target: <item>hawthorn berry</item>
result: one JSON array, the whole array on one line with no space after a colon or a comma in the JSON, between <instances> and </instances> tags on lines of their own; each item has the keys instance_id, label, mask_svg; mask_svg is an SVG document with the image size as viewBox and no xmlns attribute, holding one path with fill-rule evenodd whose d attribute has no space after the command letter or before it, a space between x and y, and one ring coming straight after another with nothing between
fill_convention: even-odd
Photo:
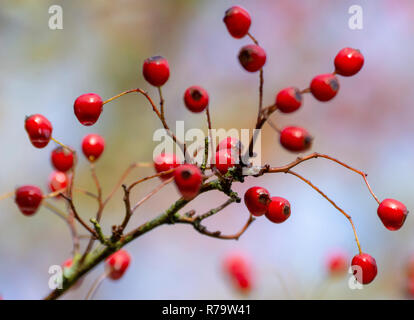
<instances>
[{"instance_id":1,"label":"hawthorn berry","mask_svg":"<svg viewBox=\"0 0 414 320\"><path fill-rule=\"evenodd\" d=\"M287 200L281 197L273 197L269 200L271 200L268 205L268 209L266 213L265 213L267 218L271 221L275 223L281 223L288 219L291 213L291 209L290 204Z\"/></svg>"},{"instance_id":2,"label":"hawthorn berry","mask_svg":"<svg viewBox=\"0 0 414 320\"><path fill-rule=\"evenodd\" d=\"M160 56L154 56L145 60L143 66L143 75L146 81L152 85L158 87L160 87L166 83L169 78L170 72L168 61L164 58Z\"/></svg>"},{"instance_id":3,"label":"hawthorn berry","mask_svg":"<svg viewBox=\"0 0 414 320\"><path fill-rule=\"evenodd\" d=\"M60 146L56 147L51 153L51 161L54 168L59 171L66 172L70 170L73 166L74 162L74 157L73 152L72 152L67 149Z\"/></svg>"},{"instance_id":4,"label":"hawthorn berry","mask_svg":"<svg viewBox=\"0 0 414 320\"><path fill-rule=\"evenodd\" d=\"M216 148L216 150L217 152L224 149L230 149L234 151L235 153L239 154L241 151L243 147L243 146L240 141L237 138L231 137L230 136L220 141Z\"/></svg>"},{"instance_id":5,"label":"hawthorn berry","mask_svg":"<svg viewBox=\"0 0 414 320\"><path fill-rule=\"evenodd\" d=\"M363 66L364 62L364 57L359 50L347 47L339 51L339 52L335 58L334 62L335 68L336 73L343 76L352 76L359 72Z\"/></svg>"},{"instance_id":6,"label":"hawthorn berry","mask_svg":"<svg viewBox=\"0 0 414 320\"><path fill-rule=\"evenodd\" d=\"M25 123L25 129L27 132L30 140L33 146L37 148L43 148L47 146L51 138L53 129L52 125L47 118L40 114L35 114L26 118Z\"/></svg>"},{"instance_id":7,"label":"hawthorn berry","mask_svg":"<svg viewBox=\"0 0 414 320\"><path fill-rule=\"evenodd\" d=\"M254 44L250 44L242 47L239 53L238 57L241 64L244 69L249 72L256 72L260 70L264 65L266 61L266 54L263 48L259 46Z\"/></svg>"},{"instance_id":8,"label":"hawthorn berry","mask_svg":"<svg viewBox=\"0 0 414 320\"><path fill-rule=\"evenodd\" d=\"M244 200L247 207L250 213L255 216L260 216L266 213L268 209L268 205L270 202L270 193L264 188L257 186L249 188L246 192L244 196Z\"/></svg>"},{"instance_id":9,"label":"hawthorn berry","mask_svg":"<svg viewBox=\"0 0 414 320\"><path fill-rule=\"evenodd\" d=\"M347 271L348 265L347 261L347 257L344 253L340 251L336 251L328 255L327 259L326 260L326 264L328 272L331 276L339 276L345 274Z\"/></svg>"},{"instance_id":10,"label":"hawthorn berry","mask_svg":"<svg viewBox=\"0 0 414 320\"><path fill-rule=\"evenodd\" d=\"M191 86L185 91L184 96L184 101L186 106L190 111L195 113L199 113L205 110L205 109L208 105L209 101L209 97L207 91L201 87L199 86Z\"/></svg>"},{"instance_id":11,"label":"hawthorn berry","mask_svg":"<svg viewBox=\"0 0 414 320\"><path fill-rule=\"evenodd\" d=\"M224 258L223 268L225 273L229 278L236 289L242 293L248 293L251 291L253 283L253 276L251 264L248 259L244 256L238 253L234 253Z\"/></svg>"},{"instance_id":12,"label":"hawthorn berry","mask_svg":"<svg viewBox=\"0 0 414 320\"><path fill-rule=\"evenodd\" d=\"M162 153L156 157L154 161L154 167L157 173L163 172L177 167L180 165L180 161L175 154L171 153ZM159 177L163 180L165 180L169 179L173 176L173 172L170 173Z\"/></svg>"},{"instance_id":13,"label":"hawthorn berry","mask_svg":"<svg viewBox=\"0 0 414 320\"><path fill-rule=\"evenodd\" d=\"M359 283L364 284L368 284L373 281L377 274L377 265L375 259L371 255L364 253L358 254L353 257L351 264L352 269L356 279Z\"/></svg>"},{"instance_id":14,"label":"hawthorn berry","mask_svg":"<svg viewBox=\"0 0 414 320\"><path fill-rule=\"evenodd\" d=\"M108 257L105 262L106 263L106 267L108 270L108 277L112 279L113 280L117 280L121 278L126 271L130 264L131 260L131 258L128 252L122 249L120 249Z\"/></svg>"},{"instance_id":15,"label":"hawthorn berry","mask_svg":"<svg viewBox=\"0 0 414 320\"><path fill-rule=\"evenodd\" d=\"M239 6L233 6L226 11L223 20L230 34L235 38L242 38L248 33L251 23L251 19L250 15L247 10Z\"/></svg>"},{"instance_id":16,"label":"hawthorn berry","mask_svg":"<svg viewBox=\"0 0 414 320\"><path fill-rule=\"evenodd\" d=\"M202 173L200 169L196 166L191 164L183 164L178 167L174 172L174 180L177 187L179 191L185 200L189 200L195 197L199 192L202 182Z\"/></svg>"},{"instance_id":17,"label":"hawthorn berry","mask_svg":"<svg viewBox=\"0 0 414 320\"><path fill-rule=\"evenodd\" d=\"M68 186L68 182L69 180L67 174L63 172L59 171L55 171L50 174L48 182L49 189L53 192L64 189Z\"/></svg>"},{"instance_id":18,"label":"hawthorn berry","mask_svg":"<svg viewBox=\"0 0 414 320\"><path fill-rule=\"evenodd\" d=\"M68 259L64 261L62 265L63 273L65 274L72 268L73 264L73 260L72 258L68 258ZM81 286L83 282L83 278L80 278L72 287L73 289L77 289Z\"/></svg>"},{"instance_id":19,"label":"hawthorn berry","mask_svg":"<svg viewBox=\"0 0 414 320\"><path fill-rule=\"evenodd\" d=\"M103 103L102 98L98 95L94 93L88 93L80 96L75 100L74 105L74 111L77 118L82 125L89 126L93 125L98 119L103 109Z\"/></svg>"},{"instance_id":20,"label":"hawthorn berry","mask_svg":"<svg viewBox=\"0 0 414 320\"><path fill-rule=\"evenodd\" d=\"M231 149L222 149L215 153L215 166L218 171L223 175L227 173L229 169L235 166L237 161L233 150Z\"/></svg>"},{"instance_id":21,"label":"hawthorn berry","mask_svg":"<svg viewBox=\"0 0 414 320\"><path fill-rule=\"evenodd\" d=\"M313 139L306 129L299 127L291 126L283 129L280 134L280 142L283 147L290 151L295 152L301 152L306 150L310 148L312 143Z\"/></svg>"},{"instance_id":22,"label":"hawthorn berry","mask_svg":"<svg viewBox=\"0 0 414 320\"><path fill-rule=\"evenodd\" d=\"M404 223L407 217L408 211L405 205L399 201L392 199L384 199L380 204L377 210L378 215L385 227L389 230L394 231L400 229Z\"/></svg>"},{"instance_id":23,"label":"hawthorn berry","mask_svg":"<svg viewBox=\"0 0 414 320\"><path fill-rule=\"evenodd\" d=\"M33 215L38 209L41 203L43 198L43 194L41 190L36 186L30 185L26 185L20 187L16 189L15 194L15 202L20 210L24 215L29 216Z\"/></svg>"},{"instance_id":24,"label":"hawthorn berry","mask_svg":"<svg viewBox=\"0 0 414 320\"><path fill-rule=\"evenodd\" d=\"M90 162L93 162L97 160L100 156L104 150L105 145L105 141L104 138L97 134L88 134L83 138L82 145L82 149L84 154Z\"/></svg>"},{"instance_id":25,"label":"hawthorn berry","mask_svg":"<svg viewBox=\"0 0 414 320\"><path fill-rule=\"evenodd\" d=\"M302 103L302 95L299 89L295 87L289 87L284 89L283 89L277 94L275 103L277 106L278 110L279 110L283 113L290 113L295 111L301 107Z\"/></svg>"},{"instance_id":26,"label":"hawthorn berry","mask_svg":"<svg viewBox=\"0 0 414 320\"><path fill-rule=\"evenodd\" d=\"M310 85L310 89L313 96L318 100L324 102L333 99L336 95L339 89L339 82L336 76L332 74L322 74L313 78Z\"/></svg>"}]
</instances>

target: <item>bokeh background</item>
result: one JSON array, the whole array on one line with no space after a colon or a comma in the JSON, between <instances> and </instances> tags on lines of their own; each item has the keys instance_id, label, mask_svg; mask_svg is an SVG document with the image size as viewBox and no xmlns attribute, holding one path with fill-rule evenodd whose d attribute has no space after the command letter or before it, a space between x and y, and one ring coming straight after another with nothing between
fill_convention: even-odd
<instances>
[{"instance_id":1,"label":"bokeh background","mask_svg":"<svg viewBox=\"0 0 414 320\"><path fill-rule=\"evenodd\" d=\"M258 76L243 71L237 60L238 49L249 39L236 40L230 37L222 21L225 9L237 3L248 9L253 19L251 30L266 50L268 57L265 69L265 103L272 104L277 91L286 86L307 87L313 76L333 70L333 59L341 47L349 46L359 48L366 58L363 70L353 78L340 78L341 88L333 102L320 103L307 94L302 109L291 115L276 115L271 118L280 125L296 124L306 127L315 137L313 150L329 154L369 173L369 181L379 198L394 197L404 202L409 209L414 207L412 192L414 149L413 112L414 90L413 2L400 0L357 1L301 0L256 1L248 0L230 1L224 0L24 1L1 0L0 11L0 143L1 148L0 195L22 184L36 184L47 190L47 179L52 169L49 158L53 143L44 149L33 149L23 128L25 114L42 113L52 121L56 138L80 150L82 135L93 132L104 135L107 144L105 152L97 164L98 174L107 194L126 167L134 161L151 161L153 148L152 133L161 126L142 96L129 95L107 105L98 123L92 127L81 126L73 114L73 100L82 93L96 92L106 99L126 89L142 87L156 97L156 90L143 81L141 66L146 57L163 54L170 62L171 76L164 89L167 116L172 127L176 120L185 120L186 128L206 128L205 116L189 113L183 105L182 94L189 85L203 85L210 93L213 126L219 128L252 128L256 115ZM310 188L292 176L268 175L256 180L252 178L234 188L242 195L249 186L260 184L276 195L286 197L292 204L292 216L284 224L276 225L263 218L258 219L239 241L223 241L202 236L188 226L178 225L160 227L126 246L133 258L131 267L121 280L104 282L95 297L99 299L159 299L244 298L231 288L222 273L222 260L229 252L238 251L248 256L254 266L255 284L249 299L340 298L348 299L405 298L404 264L414 250L413 221L410 216L401 231L391 232L384 228L376 214L377 203L371 198L360 177L320 158L303 165L297 170L309 178L352 215L364 250L377 258L379 269L377 280L362 290L349 290L347 283L349 276L328 283L325 265L325 255L338 247L348 253L350 258L358 252L351 228L346 219ZM10 198L0 203L0 293L6 299L40 299L48 292L49 266L62 263L71 254L71 239L65 223L44 208L31 218L21 215ZM208 226L228 233L237 232L249 214L243 204L235 204L208 221ZM161 212L179 196L171 184L137 211L130 225L137 225ZM281 166L297 156L283 150L274 131L266 125L262 136L263 162ZM104 213L104 228L106 232L123 217L122 193L118 192ZM101 264L85 280L80 288L65 295L66 299L83 299L93 280L104 270ZM55 3L63 7L63 30L50 30L48 8ZM348 8L355 3L363 7L363 30L350 30ZM200 212L225 199L219 193L210 193L202 196L190 206ZM94 189L86 159L81 158L76 183L81 188ZM95 213L96 203L78 194L75 201L86 220ZM144 184L134 192L133 199L139 199L159 182L153 181ZM151 174L153 169L135 169L129 181Z\"/></svg>"}]
</instances>

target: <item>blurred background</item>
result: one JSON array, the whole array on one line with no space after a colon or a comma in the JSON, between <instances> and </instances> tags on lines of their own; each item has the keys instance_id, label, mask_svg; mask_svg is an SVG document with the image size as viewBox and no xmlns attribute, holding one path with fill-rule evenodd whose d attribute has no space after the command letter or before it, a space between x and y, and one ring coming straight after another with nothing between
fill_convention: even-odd
<instances>
[{"instance_id":1,"label":"blurred background","mask_svg":"<svg viewBox=\"0 0 414 320\"><path fill-rule=\"evenodd\" d=\"M273 104L277 92L290 84L304 89L315 75L333 71L333 59L340 49L347 46L359 48L366 58L362 72L351 78L340 77L341 90L333 101L322 104L306 94L303 107L295 114L271 116L279 126L292 124L306 127L315 138L312 151L327 153L369 173L369 180L379 199L394 197L413 209L412 191L414 150L413 108L414 58L414 3L408 0L350 1L309 0L239 1L216 0L30 1L1 0L0 12L0 143L2 157L0 171L0 195L22 184L37 184L47 193L47 179L51 171L50 152L55 146L52 142L44 149L33 148L23 127L25 115L42 113L52 121L56 138L80 151L80 141L86 133L99 133L106 138L106 149L96 166L106 195L129 164L136 161L151 162L154 145L152 134L161 125L142 96L128 95L107 105L98 123L91 128L80 125L73 113L73 102L81 93L94 92L106 99L124 90L141 87L156 98L157 91L143 80L140 66L147 57L160 54L169 60L172 75L163 89L168 120L173 128L176 120L185 120L186 129L198 127L206 129L205 116L187 112L182 100L184 89L193 84L202 85L209 92L213 126L217 128L250 128L254 125L257 107L258 75L244 72L237 59L238 51L249 39L236 40L229 35L222 20L225 10L236 4L243 5L252 15L251 32L266 50L264 102ZM384 299L406 298L405 264L414 251L413 220L409 217L401 231L391 232L384 228L376 213L377 205L368 192L361 177L321 158L302 165L297 170L318 185L354 218L363 250L376 258L379 270L376 280L362 290L349 290L347 275L334 281L328 280L325 255L338 249L346 253L350 260L357 250L349 222L313 190L292 176L269 175L234 186L241 195L252 185L259 184L275 195L287 198L292 206L291 218L281 225L273 224L263 217L258 219L239 241L225 241L202 236L186 225L161 226L126 246L134 261L121 281L105 281L94 298L101 299L218 299L241 298L264 299L297 298ZM70 256L72 247L69 230L63 221L43 208L32 218L21 215L11 198L0 202L0 294L6 299L39 299L48 293L48 266L61 263ZM252 265L254 282L250 295L239 295L226 280L222 270L223 258L235 251L245 255ZM235 204L207 221L208 227L228 233L237 232L249 217L245 204ZM129 227L136 226L161 212L179 196L172 183L135 213ZM282 149L273 130L265 125L262 137L262 162L277 166L291 161L297 156ZM104 213L104 232L123 218L122 193L118 192ZM81 287L66 294L64 299L83 299L95 279L104 269L102 264L87 276ZM213 192L202 196L190 205L201 213L224 201L223 195ZM94 190L87 161L81 155L76 183L79 187ZM355 3L363 7L363 30L350 30L348 8ZM50 30L48 8L55 4L63 7L63 30ZM85 220L94 215L97 203L80 194L74 200ZM150 180L136 189L132 197L136 201L160 182ZM150 167L134 170L128 182L154 173Z\"/></svg>"}]
</instances>

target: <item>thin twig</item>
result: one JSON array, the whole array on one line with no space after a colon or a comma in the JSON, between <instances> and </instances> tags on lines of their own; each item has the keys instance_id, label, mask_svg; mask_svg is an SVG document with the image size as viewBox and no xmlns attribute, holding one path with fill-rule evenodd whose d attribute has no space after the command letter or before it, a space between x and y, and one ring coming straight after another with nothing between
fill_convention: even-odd
<instances>
[{"instance_id":1,"label":"thin twig","mask_svg":"<svg viewBox=\"0 0 414 320\"><path fill-rule=\"evenodd\" d=\"M165 122L164 105L164 99L162 94L162 90L161 87L158 87L159 96L160 100L160 111L162 120L160 120Z\"/></svg>"},{"instance_id":2,"label":"thin twig","mask_svg":"<svg viewBox=\"0 0 414 320\"><path fill-rule=\"evenodd\" d=\"M11 197L15 194L15 191L12 191L8 192L4 194L0 195L0 201Z\"/></svg>"},{"instance_id":3,"label":"thin twig","mask_svg":"<svg viewBox=\"0 0 414 320\"><path fill-rule=\"evenodd\" d=\"M107 271L106 269L94 282L91 288L88 292L85 298L85 300L91 300L99 287L102 283L104 279L106 279L109 273L108 269Z\"/></svg>"}]
</instances>

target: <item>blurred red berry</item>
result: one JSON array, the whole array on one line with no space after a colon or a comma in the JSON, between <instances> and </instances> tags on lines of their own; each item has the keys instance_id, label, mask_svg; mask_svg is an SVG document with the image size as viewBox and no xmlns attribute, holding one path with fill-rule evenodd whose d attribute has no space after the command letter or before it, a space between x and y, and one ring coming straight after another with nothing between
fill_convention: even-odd
<instances>
[{"instance_id":1,"label":"blurred red berry","mask_svg":"<svg viewBox=\"0 0 414 320\"><path fill-rule=\"evenodd\" d=\"M359 50L347 47L339 51L339 52L335 58L334 62L335 68L336 73L343 76L352 76L360 71L364 63L364 57Z\"/></svg>"},{"instance_id":2,"label":"blurred red berry","mask_svg":"<svg viewBox=\"0 0 414 320\"><path fill-rule=\"evenodd\" d=\"M27 132L30 140L33 146L37 148L42 148L46 147L50 140L52 135L53 128L51 122L47 118L40 114L36 114L30 116L26 118L25 123L25 129Z\"/></svg>"},{"instance_id":3,"label":"blurred red berry","mask_svg":"<svg viewBox=\"0 0 414 320\"><path fill-rule=\"evenodd\" d=\"M108 257L105 262L109 273L108 272L108 277L112 279L113 280L117 280L121 278L124 274L129 266L131 261L131 258L128 252L122 249L120 249Z\"/></svg>"},{"instance_id":4,"label":"blurred red berry","mask_svg":"<svg viewBox=\"0 0 414 320\"><path fill-rule=\"evenodd\" d=\"M252 267L250 261L243 255L236 253L232 253L224 259L223 266L225 274L228 276L231 282L235 289L242 293L246 294L250 292L252 288L253 284L253 276Z\"/></svg>"},{"instance_id":5,"label":"blurred red berry","mask_svg":"<svg viewBox=\"0 0 414 320\"><path fill-rule=\"evenodd\" d=\"M302 95L299 89L295 87L290 87L283 89L277 94L276 99L276 103L278 110L279 110L284 113L289 113L293 112L297 110L301 107L302 103Z\"/></svg>"},{"instance_id":6,"label":"blurred red berry","mask_svg":"<svg viewBox=\"0 0 414 320\"><path fill-rule=\"evenodd\" d=\"M264 50L260 46L253 44L242 47L239 53L239 60L242 66L246 71L251 72L256 72L260 70L264 65L266 61L266 54Z\"/></svg>"},{"instance_id":7,"label":"blurred red berry","mask_svg":"<svg viewBox=\"0 0 414 320\"><path fill-rule=\"evenodd\" d=\"M88 93L80 96L75 100L74 105L74 111L77 118L82 125L89 126L93 125L98 119L103 109L103 102L100 96L94 93Z\"/></svg>"},{"instance_id":8,"label":"blurred red berry","mask_svg":"<svg viewBox=\"0 0 414 320\"><path fill-rule=\"evenodd\" d=\"M329 254L326 260L326 264L328 272L331 276L339 276L343 275L347 272L348 266L348 258L346 254L340 251L336 251Z\"/></svg>"},{"instance_id":9,"label":"blurred red berry","mask_svg":"<svg viewBox=\"0 0 414 320\"><path fill-rule=\"evenodd\" d=\"M230 34L235 38L241 38L245 36L248 32L251 24L251 19L250 15L247 10L239 6L233 6L226 11L223 20Z\"/></svg>"},{"instance_id":10,"label":"blurred red berry","mask_svg":"<svg viewBox=\"0 0 414 320\"><path fill-rule=\"evenodd\" d=\"M311 136L305 128L291 126L283 129L280 134L280 142L283 147L290 151L295 152L301 152L306 150L310 148L312 143L313 138Z\"/></svg>"},{"instance_id":11,"label":"blurred red berry","mask_svg":"<svg viewBox=\"0 0 414 320\"><path fill-rule=\"evenodd\" d=\"M171 153L161 153L161 154L157 156L154 160L154 167L157 173L158 173L170 170L179 166L180 165L180 161L175 154ZM174 174L173 172L170 173L159 177L163 180L167 180L171 178Z\"/></svg>"},{"instance_id":12,"label":"blurred red berry","mask_svg":"<svg viewBox=\"0 0 414 320\"><path fill-rule=\"evenodd\" d=\"M199 86L190 86L185 92L184 97L184 101L186 106L190 111L195 113L199 113L205 110L205 109L208 105L209 101L209 97L207 91L201 87Z\"/></svg>"},{"instance_id":13,"label":"blurred red berry","mask_svg":"<svg viewBox=\"0 0 414 320\"><path fill-rule=\"evenodd\" d=\"M237 161L234 150L228 149L222 149L215 153L215 166L218 171L222 174L226 174L229 169L234 167L236 165Z\"/></svg>"},{"instance_id":14,"label":"blurred red berry","mask_svg":"<svg viewBox=\"0 0 414 320\"><path fill-rule=\"evenodd\" d=\"M268 205L270 202L270 193L264 188L256 186L249 188L246 192L244 196L244 200L247 207L250 213L255 216L260 216L266 213L268 209Z\"/></svg>"},{"instance_id":15,"label":"blurred red berry","mask_svg":"<svg viewBox=\"0 0 414 320\"><path fill-rule=\"evenodd\" d=\"M230 149L234 151L236 155L237 154L241 154L240 153L243 147L241 143L237 138L231 137L230 136L220 141L216 148L216 150L217 152L224 149Z\"/></svg>"},{"instance_id":16,"label":"blurred red berry","mask_svg":"<svg viewBox=\"0 0 414 320\"><path fill-rule=\"evenodd\" d=\"M175 183L179 191L185 200L189 200L195 197L199 192L202 182L202 173L200 169L196 166L191 164L183 164L178 167L174 172L174 177Z\"/></svg>"},{"instance_id":17,"label":"blurred red berry","mask_svg":"<svg viewBox=\"0 0 414 320\"><path fill-rule=\"evenodd\" d=\"M413 299L414 297L414 279L408 279L407 282L406 289L406 293L408 297L408 298Z\"/></svg>"},{"instance_id":18,"label":"blurred red berry","mask_svg":"<svg viewBox=\"0 0 414 320\"><path fill-rule=\"evenodd\" d=\"M105 141L104 138L97 134L88 134L83 138L82 145L82 149L84 154L89 161L92 162L96 161L100 156L104 150L105 145Z\"/></svg>"},{"instance_id":19,"label":"blurred red berry","mask_svg":"<svg viewBox=\"0 0 414 320\"><path fill-rule=\"evenodd\" d=\"M291 209L290 204L287 200L281 197L272 197L270 202L268 205L268 209L266 213L266 217L271 221L275 223L281 223L288 219L291 213Z\"/></svg>"},{"instance_id":20,"label":"blurred red berry","mask_svg":"<svg viewBox=\"0 0 414 320\"><path fill-rule=\"evenodd\" d=\"M333 99L336 95L339 89L339 82L336 76L332 74L322 74L322 75L315 76L311 82L310 88L311 92L316 99L323 102Z\"/></svg>"},{"instance_id":21,"label":"blurred red berry","mask_svg":"<svg viewBox=\"0 0 414 320\"><path fill-rule=\"evenodd\" d=\"M42 191L36 186L30 185L26 185L20 187L16 189L15 194L15 202L20 210L24 215L29 216L33 215L38 209L42 201L43 197Z\"/></svg>"},{"instance_id":22,"label":"blurred red berry","mask_svg":"<svg viewBox=\"0 0 414 320\"><path fill-rule=\"evenodd\" d=\"M384 199L380 204L377 210L378 215L385 227L389 230L394 231L400 229L404 223L407 217L408 211L405 205L399 201L392 199Z\"/></svg>"},{"instance_id":23,"label":"blurred red berry","mask_svg":"<svg viewBox=\"0 0 414 320\"><path fill-rule=\"evenodd\" d=\"M53 192L64 189L68 186L68 182L69 180L67 174L63 172L59 171L55 171L50 174L48 182L49 188L52 192Z\"/></svg>"},{"instance_id":24,"label":"blurred red berry","mask_svg":"<svg viewBox=\"0 0 414 320\"><path fill-rule=\"evenodd\" d=\"M59 171L65 172L71 169L72 169L74 162L74 157L73 153L65 148L59 146L52 151L51 156L51 161L54 168Z\"/></svg>"},{"instance_id":25,"label":"blurred red berry","mask_svg":"<svg viewBox=\"0 0 414 320\"><path fill-rule=\"evenodd\" d=\"M160 56L154 56L145 60L143 66L143 75L146 81L152 85L158 87L160 87L166 83L169 78L170 72L168 61L164 58Z\"/></svg>"},{"instance_id":26,"label":"blurred red berry","mask_svg":"<svg viewBox=\"0 0 414 320\"><path fill-rule=\"evenodd\" d=\"M364 253L358 254L354 256L351 263L352 269L357 281L362 284L368 284L373 281L377 274L377 265L375 259L371 255Z\"/></svg>"}]
</instances>

